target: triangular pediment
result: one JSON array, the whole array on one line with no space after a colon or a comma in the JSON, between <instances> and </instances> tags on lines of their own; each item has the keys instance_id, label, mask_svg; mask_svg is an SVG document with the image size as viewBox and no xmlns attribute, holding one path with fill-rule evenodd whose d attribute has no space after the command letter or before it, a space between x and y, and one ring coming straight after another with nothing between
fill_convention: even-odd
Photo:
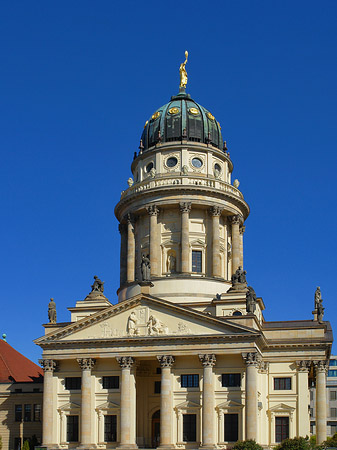
<instances>
[{"instance_id":1,"label":"triangular pediment","mask_svg":"<svg viewBox=\"0 0 337 450\"><path fill-rule=\"evenodd\" d=\"M192 401L188 400L188 401L183 402L177 405L176 405L175 409L177 410L181 410L197 408L201 408L201 405Z\"/></svg>"},{"instance_id":2,"label":"triangular pediment","mask_svg":"<svg viewBox=\"0 0 337 450\"><path fill-rule=\"evenodd\" d=\"M120 405L119 405L115 403L111 402L107 401L109 402L104 402L104 403L98 406L97 407L96 409L97 411L108 410L120 409Z\"/></svg>"},{"instance_id":3,"label":"triangular pediment","mask_svg":"<svg viewBox=\"0 0 337 450\"><path fill-rule=\"evenodd\" d=\"M281 403L274 406L269 409L270 412L292 412L296 409L295 408L290 406L283 403Z\"/></svg>"},{"instance_id":4,"label":"triangular pediment","mask_svg":"<svg viewBox=\"0 0 337 450\"><path fill-rule=\"evenodd\" d=\"M239 336L250 336L258 333L250 328L230 322L225 319L212 316L154 297L141 294L130 299L109 307L104 310L75 322L36 340L37 344L49 343L53 341L75 341L91 340L118 339L125 338L132 339L160 337L196 336L218 335L232 337Z\"/></svg>"},{"instance_id":5,"label":"triangular pediment","mask_svg":"<svg viewBox=\"0 0 337 450\"><path fill-rule=\"evenodd\" d=\"M229 401L224 402L216 406L216 409L220 410L232 408L241 408L243 407L242 403L237 402L233 400L229 400Z\"/></svg>"},{"instance_id":6,"label":"triangular pediment","mask_svg":"<svg viewBox=\"0 0 337 450\"><path fill-rule=\"evenodd\" d=\"M73 402L69 402L63 405L58 408L59 411L71 411L80 409L80 405L76 403Z\"/></svg>"}]
</instances>

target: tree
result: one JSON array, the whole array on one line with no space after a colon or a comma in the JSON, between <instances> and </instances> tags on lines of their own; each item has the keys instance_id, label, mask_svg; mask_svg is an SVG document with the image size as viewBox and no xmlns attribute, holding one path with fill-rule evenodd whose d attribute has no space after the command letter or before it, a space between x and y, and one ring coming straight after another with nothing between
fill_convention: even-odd
<instances>
[{"instance_id":1,"label":"tree","mask_svg":"<svg viewBox=\"0 0 337 450\"><path fill-rule=\"evenodd\" d=\"M232 450L263 450L263 448L258 444L257 444L255 440L247 440L243 441L237 441Z\"/></svg>"},{"instance_id":2,"label":"tree","mask_svg":"<svg viewBox=\"0 0 337 450\"><path fill-rule=\"evenodd\" d=\"M22 447L22 450L30 450L30 448L29 441L27 440L25 440Z\"/></svg>"}]
</instances>

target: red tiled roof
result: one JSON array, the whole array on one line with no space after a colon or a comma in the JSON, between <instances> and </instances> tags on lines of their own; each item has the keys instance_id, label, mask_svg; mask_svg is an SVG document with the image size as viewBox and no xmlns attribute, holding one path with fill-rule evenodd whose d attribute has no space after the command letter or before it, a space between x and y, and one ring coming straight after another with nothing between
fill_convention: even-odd
<instances>
[{"instance_id":1,"label":"red tiled roof","mask_svg":"<svg viewBox=\"0 0 337 450\"><path fill-rule=\"evenodd\" d=\"M41 377L43 377L43 370L38 366L20 353L3 340L0 340L0 383L21 382L27 382L42 381Z\"/></svg>"}]
</instances>

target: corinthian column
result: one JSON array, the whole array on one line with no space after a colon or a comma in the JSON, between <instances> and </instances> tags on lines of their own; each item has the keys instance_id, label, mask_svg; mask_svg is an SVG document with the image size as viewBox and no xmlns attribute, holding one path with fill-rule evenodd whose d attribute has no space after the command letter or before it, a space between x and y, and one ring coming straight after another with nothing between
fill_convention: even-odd
<instances>
[{"instance_id":1,"label":"corinthian column","mask_svg":"<svg viewBox=\"0 0 337 450\"><path fill-rule=\"evenodd\" d=\"M81 426L80 447L86 448L93 446L92 437L92 424L91 419L93 408L91 400L91 371L95 363L95 359L87 358L83 359L76 359L82 369L81 392Z\"/></svg>"},{"instance_id":2,"label":"corinthian column","mask_svg":"<svg viewBox=\"0 0 337 450\"><path fill-rule=\"evenodd\" d=\"M120 223L119 226L119 231L121 236L120 257L120 285L124 284L127 278L127 269L126 265L127 259L127 228L125 224Z\"/></svg>"},{"instance_id":3,"label":"corinthian column","mask_svg":"<svg viewBox=\"0 0 337 450\"><path fill-rule=\"evenodd\" d=\"M181 220L181 273L190 273L189 266L189 214L191 210L191 202L180 202Z\"/></svg>"},{"instance_id":4,"label":"corinthian column","mask_svg":"<svg viewBox=\"0 0 337 450\"><path fill-rule=\"evenodd\" d=\"M160 243L159 242L157 230L157 219L159 212L159 208L155 205L151 205L146 208L148 213L150 217L150 252L151 278L159 275L159 260L158 256Z\"/></svg>"},{"instance_id":5,"label":"corinthian column","mask_svg":"<svg viewBox=\"0 0 337 450\"><path fill-rule=\"evenodd\" d=\"M175 360L174 356L170 355L166 355L162 356L156 356L161 366L161 387L160 410L160 448L165 449L173 448L174 446L172 442L172 413L173 409L172 402L172 383L171 368Z\"/></svg>"},{"instance_id":6,"label":"corinthian column","mask_svg":"<svg viewBox=\"0 0 337 450\"><path fill-rule=\"evenodd\" d=\"M202 449L211 449L215 448L214 427L214 416L215 412L214 407L214 383L213 366L215 365L216 359L215 354L204 354L198 356L203 365L203 381L202 404Z\"/></svg>"},{"instance_id":7,"label":"corinthian column","mask_svg":"<svg viewBox=\"0 0 337 450\"><path fill-rule=\"evenodd\" d=\"M232 229L232 274L234 274L240 265L240 234L239 230L240 224L242 220L241 216L237 215L235 215L231 217Z\"/></svg>"},{"instance_id":8,"label":"corinthian column","mask_svg":"<svg viewBox=\"0 0 337 450\"><path fill-rule=\"evenodd\" d=\"M326 381L327 361L314 361L314 365L316 372L316 443L319 444L326 440L327 436L326 427Z\"/></svg>"},{"instance_id":9,"label":"corinthian column","mask_svg":"<svg viewBox=\"0 0 337 450\"><path fill-rule=\"evenodd\" d=\"M243 225L239 227L240 239L240 265L243 269L243 237L245 230L246 227Z\"/></svg>"},{"instance_id":10,"label":"corinthian column","mask_svg":"<svg viewBox=\"0 0 337 450\"><path fill-rule=\"evenodd\" d=\"M134 223L135 223L133 215L129 214L126 216L127 224L127 282L129 283L135 281L135 244Z\"/></svg>"},{"instance_id":11,"label":"corinthian column","mask_svg":"<svg viewBox=\"0 0 337 450\"><path fill-rule=\"evenodd\" d=\"M246 393L245 391L246 399L245 415L246 421L246 439L252 439L257 440L257 421L258 411L257 388L257 376L258 368L260 361L258 354L255 352L251 352L243 355L246 365Z\"/></svg>"},{"instance_id":12,"label":"corinthian column","mask_svg":"<svg viewBox=\"0 0 337 450\"><path fill-rule=\"evenodd\" d=\"M43 421L42 438L43 446L48 447L55 445L53 441L54 420L54 412L57 406L53 404L53 373L56 368L56 361L49 359L44 359L39 361L40 365L43 367L44 371L43 401Z\"/></svg>"},{"instance_id":13,"label":"corinthian column","mask_svg":"<svg viewBox=\"0 0 337 450\"><path fill-rule=\"evenodd\" d=\"M130 356L125 356L116 358L121 368L121 385L120 389L121 393L120 408L120 443L119 448L137 448L136 441L134 421L134 412L132 409L135 404L135 399L131 398L131 392L134 396L134 391L131 387L131 368L135 360Z\"/></svg>"},{"instance_id":14,"label":"corinthian column","mask_svg":"<svg viewBox=\"0 0 337 450\"><path fill-rule=\"evenodd\" d=\"M223 209L218 206L213 206L210 210L212 217L212 277L221 277L221 271L220 248L220 217Z\"/></svg>"},{"instance_id":15,"label":"corinthian column","mask_svg":"<svg viewBox=\"0 0 337 450\"><path fill-rule=\"evenodd\" d=\"M309 361L302 360L300 361L296 361L297 373L298 399L298 403L297 410L303 412L297 415L298 426L297 431L297 435L302 436L309 435L310 429L310 425L309 414L304 414L307 410L307 406L310 402L309 394L308 379L308 373L310 368L311 362Z\"/></svg>"}]
</instances>

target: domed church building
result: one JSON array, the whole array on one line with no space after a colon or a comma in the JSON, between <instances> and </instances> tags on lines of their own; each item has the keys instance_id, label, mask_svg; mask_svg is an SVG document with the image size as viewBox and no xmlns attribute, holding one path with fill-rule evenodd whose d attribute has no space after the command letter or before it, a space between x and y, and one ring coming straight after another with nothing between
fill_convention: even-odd
<instances>
[{"instance_id":1,"label":"domed church building","mask_svg":"<svg viewBox=\"0 0 337 450\"><path fill-rule=\"evenodd\" d=\"M132 176L115 209L121 238L120 257L120 283L117 302L104 296L104 284L96 275L89 295L70 309L72 319L67 323L57 323L54 301L49 304L49 323L44 325L46 334L35 341L43 349L44 387L43 414L43 445L48 448L112 448L211 449L232 447L237 440L253 439L267 448L289 437L310 435L309 386L316 382L316 430L318 443L326 439L326 371L332 344L332 332L329 322L324 321L320 289L316 289L313 319L281 322L266 322L263 315L264 302L247 283L243 254L243 237L249 208L236 180L232 182L233 163L223 140L220 124L208 109L198 104L186 91L186 61L180 65L180 90L165 105L157 109L145 123L138 152L130 156ZM306 308L312 308L312 301L308 300Z\"/></svg>"}]
</instances>

